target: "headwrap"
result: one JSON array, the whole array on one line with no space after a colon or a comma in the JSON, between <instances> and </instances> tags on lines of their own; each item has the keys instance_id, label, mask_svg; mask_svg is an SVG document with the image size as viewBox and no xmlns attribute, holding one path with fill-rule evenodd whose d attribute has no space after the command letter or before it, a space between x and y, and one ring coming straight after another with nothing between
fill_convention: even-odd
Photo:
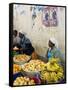
<instances>
[{"instance_id":1,"label":"headwrap","mask_svg":"<svg viewBox=\"0 0 68 90\"><path fill-rule=\"evenodd\" d=\"M58 48L58 43L56 39L52 37L53 38L48 39L54 44L56 45L54 46Z\"/></svg>"}]
</instances>

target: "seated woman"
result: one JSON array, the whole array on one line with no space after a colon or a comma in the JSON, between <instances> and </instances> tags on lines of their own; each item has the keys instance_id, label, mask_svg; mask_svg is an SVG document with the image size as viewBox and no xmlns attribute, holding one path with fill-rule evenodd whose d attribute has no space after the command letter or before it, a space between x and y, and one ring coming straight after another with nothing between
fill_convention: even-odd
<instances>
[{"instance_id":1,"label":"seated woman","mask_svg":"<svg viewBox=\"0 0 68 90\"><path fill-rule=\"evenodd\" d=\"M60 60L60 62L59 62L63 67L65 63L64 62L64 55L63 55L58 47L58 43L56 39L54 38L50 38L48 44L49 47L47 51L47 55L46 56L48 60L51 58L59 58Z\"/></svg>"},{"instance_id":2,"label":"seated woman","mask_svg":"<svg viewBox=\"0 0 68 90\"><path fill-rule=\"evenodd\" d=\"M32 60L33 59L37 58L37 54L36 54L34 49L30 41L23 33L19 32L19 36L21 39L20 44L22 48L22 53L24 53L28 55L31 55L32 56Z\"/></svg>"}]
</instances>

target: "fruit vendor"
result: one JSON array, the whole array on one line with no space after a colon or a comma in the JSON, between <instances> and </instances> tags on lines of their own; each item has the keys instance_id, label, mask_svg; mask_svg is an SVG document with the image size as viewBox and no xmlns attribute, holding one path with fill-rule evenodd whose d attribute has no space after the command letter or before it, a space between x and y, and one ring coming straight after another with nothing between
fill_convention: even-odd
<instances>
[{"instance_id":1,"label":"fruit vendor","mask_svg":"<svg viewBox=\"0 0 68 90\"><path fill-rule=\"evenodd\" d=\"M34 49L29 39L21 32L19 32L19 36L21 40L20 41L21 49L22 47L22 52L28 55L31 55L34 50Z\"/></svg>"},{"instance_id":2,"label":"fruit vendor","mask_svg":"<svg viewBox=\"0 0 68 90\"><path fill-rule=\"evenodd\" d=\"M21 33L23 32L19 32L19 36L21 39L20 44L23 49L23 53L28 54L26 55L31 55L32 57L32 59L36 59L37 57L37 55L29 39L23 34Z\"/></svg>"},{"instance_id":3,"label":"fruit vendor","mask_svg":"<svg viewBox=\"0 0 68 90\"><path fill-rule=\"evenodd\" d=\"M59 63L64 66L64 56L61 52L61 51L58 47L58 43L56 39L54 38L50 38L48 44L49 47L47 51L47 55L46 55L48 60L51 58L59 58L60 60L60 62Z\"/></svg>"},{"instance_id":4,"label":"fruit vendor","mask_svg":"<svg viewBox=\"0 0 68 90\"><path fill-rule=\"evenodd\" d=\"M28 54L26 55L31 55L32 57L32 59L36 59L37 57L37 55L30 41L21 31L19 32L16 31L18 30L14 30L13 33L13 50L17 50L17 49L22 51L17 51L22 54L23 53Z\"/></svg>"}]
</instances>

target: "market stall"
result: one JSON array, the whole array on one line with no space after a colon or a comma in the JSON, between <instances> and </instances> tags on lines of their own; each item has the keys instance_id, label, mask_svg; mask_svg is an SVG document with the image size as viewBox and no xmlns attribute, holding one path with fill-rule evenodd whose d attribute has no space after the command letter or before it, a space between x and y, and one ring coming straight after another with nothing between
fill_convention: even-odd
<instances>
[{"instance_id":1,"label":"market stall","mask_svg":"<svg viewBox=\"0 0 68 90\"><path fill-rule=\"evenodd\" d=\"M13 85L33 85L46 84L44 85L49 84L59 83L63 82L64 78L64 71L63 67L58 64L59 60L58 58L50 58L52 59L48 62L46 64L43 60L39 59L32 59L31 56L29 56L25 54L17 54L19 55L14 55L13 60L14 64L13 65L13 75L14 81Z\"/></svg>"}]
</instances>

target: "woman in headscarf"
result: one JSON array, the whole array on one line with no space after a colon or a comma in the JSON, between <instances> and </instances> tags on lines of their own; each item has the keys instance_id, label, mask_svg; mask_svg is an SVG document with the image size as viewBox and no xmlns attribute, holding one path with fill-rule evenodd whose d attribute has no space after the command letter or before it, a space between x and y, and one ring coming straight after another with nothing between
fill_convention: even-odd
<instances>
[{"instance_id":1,"label":"woman in headscarf","mask_svg":"<svg viewBox=\"0 0 68 90\"><path fill-rule=\"evenodd\" d=\"M28 40L30 39L26 37L25 34L21 33L23 32L21 31L19 32L19 36L21 40L20 39L20 44L22 48L22 52L28 55L31 55L34 51L34 49L30 40Z\"/></svg>"},{"instance_id":2,"label":"woman in headscarf","mask_svg":"<svg viewBox=\"0 0 68 90\"><path fill-rule=\"evenodd\" d=\"M46 55L48 60L50 60L50 58L59 58L60 60L59 64L60 63L63 67L64 65L64 56L61 51L58 47L58 43L56 39L54 38L50 38L48 44L49 47L47 51L47 55Z\"/></svg>"}]
</instances>

